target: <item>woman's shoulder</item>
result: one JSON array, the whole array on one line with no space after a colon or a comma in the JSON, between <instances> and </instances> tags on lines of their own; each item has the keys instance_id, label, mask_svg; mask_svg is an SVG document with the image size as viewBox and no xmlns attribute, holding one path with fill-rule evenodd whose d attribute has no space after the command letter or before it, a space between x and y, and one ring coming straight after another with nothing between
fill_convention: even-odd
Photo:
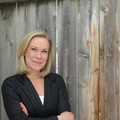
<instances>
[{"instance_id":1,"label":"woman's shoulder","mask_svg":"<svg viewBox=\"0 0 120 120\"><path fill-rule=\"evenodd\" d=\"M3 84L10 84L15 83L21 80L21 77L22 79L24 75L22 74L15 74L10 76L9 76L6 78L5 79L3 82Z\"/></svg>"},{"instance_id":2,"label":"woman's shoulder","mask_svg":"<svg viewBox=\"0 0 120 120\"><path fill-rule=\"evenodd\" d=\"M61 75L56 73L50 73L45 77L47 78L51 81L54 82L52 81L57 82L64 81Z\"/></svg>"},{"instance_id":3,"label":"woman's shoulder","mask_svg":"<svg viewBox=\"0 0 120 120\"><path fill-rule=\"evenodd\" d=\"M55 73L49 73L46 77L58 78L62 78L63 77L59 74Z\"/></svg>"}]
</instances>

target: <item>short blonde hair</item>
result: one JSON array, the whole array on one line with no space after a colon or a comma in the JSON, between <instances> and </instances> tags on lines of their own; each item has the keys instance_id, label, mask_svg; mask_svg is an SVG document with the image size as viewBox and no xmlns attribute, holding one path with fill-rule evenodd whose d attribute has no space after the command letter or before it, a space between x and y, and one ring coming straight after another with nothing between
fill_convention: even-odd
<instances>
[{"instance_id":1,"label":"short blonde hair","mask_svg":"<svg viewBox=\"0 0 120 120\"><path fill-rule=\"evenodd\" d=\"M26 35L23 39L18 49L17 55L18 59L18 64L16 72L18 74L20 74L27 73L25 74L29 73L29 72L26 65L24 56L25 54L25 52L31 40L35 37L39 37L46 38L48 40L49 44L49 50L48 59L46 64L42 69L41 71L40 69L40 75L41 77L45 77L50 71L51 67L54 57L54 52L53 43L52 41L46 33L46 32L41 30L37 30L32 32L31 32Z\"/></svg>"}]
</instances>

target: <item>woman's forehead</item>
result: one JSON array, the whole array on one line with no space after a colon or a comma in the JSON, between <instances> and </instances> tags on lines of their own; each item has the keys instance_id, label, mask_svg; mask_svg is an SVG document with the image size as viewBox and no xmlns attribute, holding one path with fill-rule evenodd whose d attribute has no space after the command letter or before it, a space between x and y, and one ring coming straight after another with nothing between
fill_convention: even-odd
<instances>
[{"instance_id":1,"label":"woman's forehead","mask_svg":"<svg viewBox=\"0 0 120 120\"><path fill-rule=\"evenodd\" d=\"M40 37L36 37L32 38L29 44L29 46L43 47L45 47L49 48L49 42L46 38Z\"/></svg>"}]
</instances>

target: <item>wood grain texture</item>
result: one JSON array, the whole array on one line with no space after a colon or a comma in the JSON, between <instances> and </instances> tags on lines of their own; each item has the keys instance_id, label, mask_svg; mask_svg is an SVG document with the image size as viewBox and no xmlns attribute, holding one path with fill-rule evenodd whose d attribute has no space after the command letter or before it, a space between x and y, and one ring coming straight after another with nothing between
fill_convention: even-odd
<instances>
[{"instance_id":1,"label":"wood grain texture","mask_svg":"<svg viewBox=\"0 0 120 120\"><path fill-rule=\"evenodd\" d=\"M104 49L105 53L104 58L104 67L105 77L104 81L105 93L105 120L110 119L118 120L118 87L118 79L117 75L118 71L118 42L117 38L116 23L116 15L115 17L117 1L109 0L111 1L105 1L101 2L102 7L103 5L104 19Z\"/></svg>"},{"instance_id":2,"label":"wood grain texture","mask_svg":"<svg viewBox=\"0 0 120 120\"><path fill-rule=\"evenodd\" d=\"M102 3L104 1L100 1L100 9L99 7L100 11L100 26L99 31L100 29L99 34L100 43L99 41L100 45L100 54L99 52L100 58L100 72L99 87L99 119L101 120L105 120L105 69L104 65L105 65L104 59L105 53L105 47L104 43L105 45L105 41L104 37L105 39L104 34L105 36L104 31L105 33L104 28L104 15Z\"/></svg>"},{"instance_id":3,"label":"wood grain texture","mask_svg":"<svg viewBox=\"0 0 120 120\"><path fill-rule=\"evenodd\" d=\"M76 70L76 6L75 2L71 1L63 1L58 4L58 73L62 75L63 76L67 86L70 102L72 109L72 110L76 115L77 118L78 116L78 109L77 111L78 106L78 102L77 100L78 98L76 86L77 85Z\"/></svg>"},{"instance_id":4,"label":"wood grain texture","mask_svg":"<svg viewBox=\"0 0 120 120\"><path fill-rule=\"evenodd\" d=\"M120 31L120 13L119 15L120 11L120 1L119 0L115 1L117 2L116 5L117 3L116 8L116 27L117 31L118 35L117 33L118 45L118 68L117 77L118 81L117 86L117 90L118 100L117 98L118 102L117 100L118 104L117 109L118 109L118 113L119 117L118 115L118 120L120 120L120 101L119 103L120 97L120 91L119 93L120 87L120 33L119 35Z\"/></svg>"},{"instance_id":5,"label":"wood grain texture","mask_svg":"<svg viewBox=\"0 0 120 120\"><path fill-rule=\"evenodd\" d=\"M11 3L22 2L31 1L35 1L33 0L0 0L0 3Z\"/></svg>"},{"instance_id":6,"label":"wood grain texture","mask_svg":"<svg viewBox=\"0 0 120 120\"><path fill-rule=\"evenodd\" d=\"M15 33L16 29L15 25L16 27L16 20L14 16L15 16L15 4L11 5L13 6L5 5L4 7L0 8L0 52L1 50L0 55L0 87L1 85L3 80L8 76L14 73L15 72L16 56L16 35ZM2 109L0 111L0 119L3 120L7 120L7 117L5 113L2 101L2 99L0 96L0 106Z\"/></svg>"}]
</instances>

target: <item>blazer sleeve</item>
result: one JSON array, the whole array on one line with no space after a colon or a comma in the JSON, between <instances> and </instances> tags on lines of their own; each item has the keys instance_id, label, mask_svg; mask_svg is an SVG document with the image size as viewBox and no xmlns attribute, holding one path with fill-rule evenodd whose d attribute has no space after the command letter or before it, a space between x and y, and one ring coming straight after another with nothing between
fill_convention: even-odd
<instances>
[{"instance_id":1,"label":"blazer sleeve","mask_svg":"<svg viewBox=\"0 0 120 120\"><path fill-rule=\"evenodd\" d=\"M60 113L67 111L71 112L70 103L69 102L68 95L65 83L62 77L60 75L58 79L57 81L58 81L57 85L58 87L59 99L58 110L58 114L62 114Z\"/></svg>"},{"instance_id":2,"label":"blazer sleeve","mask_svg":"<svg viewBox=\"0 0 120 120\"><path fill-rule=\"evenodd\" d=\"M7 79L3 82L2 87L2 93L4 105L6 112L8 116L9 120L58 120L57 116L52 116L45 118L33 118L26 115L22 110L20 106L20 104L21 100L14 84L11 80L10 82L10 79Z\"/></svg>"}]
</instances>

